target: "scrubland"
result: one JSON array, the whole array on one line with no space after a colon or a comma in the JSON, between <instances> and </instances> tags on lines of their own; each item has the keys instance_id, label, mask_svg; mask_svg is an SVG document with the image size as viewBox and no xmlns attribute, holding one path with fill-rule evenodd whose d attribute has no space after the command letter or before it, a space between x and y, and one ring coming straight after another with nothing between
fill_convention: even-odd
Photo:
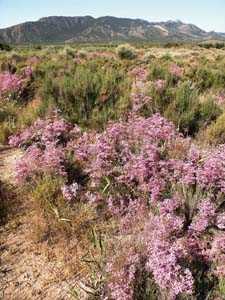
<instances>
[{"instance_id":1,"label":"scrubland","mask_svg":"<svg viewBox=\"0 0 225 300\"><path fill-rule=\"evenodd\" d=\"M1 237L0 283L2 299L48 299L169 300L173 299L214 300L225 299L225 66L225 49L205 48L196 45L171 47L136 47L129 45L121 45L117 47L83 46L60 46L23 47L0 52L0 157L2 161L0 168L0 209Z\"/></svg>"}]
</instances>

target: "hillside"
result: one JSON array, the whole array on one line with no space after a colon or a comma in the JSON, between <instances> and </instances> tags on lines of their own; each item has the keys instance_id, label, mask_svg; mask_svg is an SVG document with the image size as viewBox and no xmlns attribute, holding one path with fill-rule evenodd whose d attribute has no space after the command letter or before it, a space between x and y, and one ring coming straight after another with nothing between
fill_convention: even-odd
<instances>
[{"instance_id":1,"label":"hillside","mask_svg":"<svg viewBox=\"0 0 225 300\"><path fill-rule=\"evenodd\" d=\"M152 41L156 42L171 41L195 41L213 39L225 39L224 33L207 32L192 24L186 24L180 21L154 22L150 22L140 19L118 18L109 16L97 18L94 18L90 16L75 17L52 16L39 19L38 21L32 22L27 22L3 29L0 29L0 42L12 44L41 43L58 43L89 42L102 42L125 41Z\"/></svg>"}]
</instances>

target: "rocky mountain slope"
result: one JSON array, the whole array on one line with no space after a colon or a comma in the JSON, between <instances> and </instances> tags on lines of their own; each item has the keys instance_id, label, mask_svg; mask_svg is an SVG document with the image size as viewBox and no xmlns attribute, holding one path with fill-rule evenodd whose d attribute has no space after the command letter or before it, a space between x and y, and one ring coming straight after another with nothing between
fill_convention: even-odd
<instances>
[{"instance_id":1,"label":"rocky mountain slope","mask_svg":"<svg viewBox=\"0 0 225 300\"><path fill-rule=\"evenodd\" d=\"M214 39L225 39L225 34L213 32L207 32L192 24L186 24L180 21L154 22L150 22L140 19L118 18L109 16L97 18L94 18L90 16L78 17L70 17L53 16L42 18L35 22L27 22L4 29L0 29L0 42L12 44L37 43L87 42L131 41L190 41Z\"/></svg>"}]
</instances>

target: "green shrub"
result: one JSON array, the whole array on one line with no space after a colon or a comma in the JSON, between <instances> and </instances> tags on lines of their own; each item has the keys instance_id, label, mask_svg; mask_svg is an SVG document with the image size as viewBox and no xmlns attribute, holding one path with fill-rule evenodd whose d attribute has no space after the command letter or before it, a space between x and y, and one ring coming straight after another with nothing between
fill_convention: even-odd
<instances>
[{"instance_id":1,"label":"green shrub","mask_svg":"<svg viewBox=\"0 0 225 300\"><path fill-rule=\"evenodd\" d=\"M76 56L76 50L73 48L69 46L65 46L63 50L62 49L62 54L66 56L67 57L75 58Z\"/></svg>"},{"instance_id":2,"label":"green shrub","mask_svg":"<svg viewBox=\"0 0 225 300\"><path fill-rule=\"evenodd\" d=\"M89 63L84 65L78 65L71 73L65 73L61 76L57 78L48 74L44 82L43 98L47 101L48 100L62 112L62 115L72 123L77 123L82 126L101 127L110 119L118 119L124 112L128 110L129 103L130 83L129 78L127 78L126 73L115 66L101 67L103 66L93 63Z\"/></svg>"},{"instance_id":3,"label":"green shrub","mask_svg":"<svg viewBox=\"0 0 225 300\"><path fill-rule=\"evenodd\" d=\"M200 90L205 91L203 90L207 89L211 88L214 84L215 79L214 75L212 71L206 68L199 68L196 73L196 77L195 79Z\"/></svg>"},{"instance_id":4,"label":"green shrub","mask_svg":"<svg viewBox=\"0 0 225 300\"><path fill-rule=\"evenodd\" d=\"M165 112L165 116L172 121L173 121L182 133L193 136L198 132L200 128L208 125L218 117L221 112L218 106L214 102L209 99L203 103L200 103L199 98L199 91L193 88L190 82L184 82L177 88L174 101L172 101Z\"/></svg>"},{"instance_id":5,"label":"green shrub","mask_svg":"<svg viewBox=\"0 0 225 300\"><path fill-rule=\"evenodd\" d=\"M77 52L78 57L82 59L86 59L87 57L88 52L86 50L82 49Z\"/></svg>"},{"instance_id":6,"label":"green shrub","mask_svg":"<svg viewBox=\"0 0 225 300\"><path fill-rule=\"evenodd\" d=\"M0 44L0 50L5 51L11 51L12 49L9 45L1 43Z\"/></svg>"},{"instance_id":7,"label":"green shrub","mask_svg":"<svg viewBox=\"0 0 225 300\"><path fill-rule=\"evenodd\" d=\"M217 88L221 87L223 88L225 84L225 75L223 70L217 69L211 69L208 67L203 67L205 68L200 68L197 70L195 75L193 79L196 82L197 86L200 90L200 91L204 91L213 87Z\"/></svg>"},{"instance_id":8,"label":"green shrub","mask_svg":"<svg viewBox=\"0 0 225 300\"><path fill-rule=\"evenodd\" d=\"M156 58L154 54L153 54L149 51L145 53L143 58L146 63L148 63L155 59Z\"/></svg>"},{"instance_id":9,"label":"green shrub","mask_svg":"<svg viewBox=\"0 0 225 300\"><path fill-rule=\"evenodd\" d=\"M164 61L171 61L169 62L173 61L173 59L170 53L168 52L166 53L160 58Z\"/></svg>"},{"instance_id":10,"label":"green shrub","mask_svg":"<svg viewBox=\"0 0 225 300\"><path fill-rule=\"evenodd\" d=\"M221 278L219 282L219 289L221 296L223 296L224 298L225 294L225 279L223 279Z\"/></svg>"},{"instance_id":11,"label":"green shrub","mask_svg":"<svg viewBox=\"0 0 225 300\"><path fill-rule=\"evenodd\" d=\"M160 63L160 61L158 61L151 65L150 71L149 69L149 74L148 79L152 81L158 80L159 79L166 80L168 77L169 73L167 67Z\"/></svg>"},{"instance_id":12,"label":"green shrub","mask_svg":"<svg viewBox=\"0 0 225 300\"><path fill-rule=\"evenodd\" d=\"M222 113L222 110L210 97L200 104L200 108L201 122L200 127L202 127L204 128L217 119Z\"/></svg>"},{"instance_id":13,"label":"green shrub","mask_svg":"<svg viewBox=\"0 0 225 300\"><path fill-rule=\"evenodd\" d=\"M128 44L122 44L124 45L119 45L116 50L117 53L120 59L134 59L138 56L137 55L135 48Z\"/></svg>"},{"instance_id":14,"label":"green shrub","mask_svg":"<svg viewBox=\"0 0 225 300\"><path fill-rule=\"evenodd\" d=\"M220 116L219 116L217 120L207 128L206 134L206 138L207 142L215 144L221 144L225 143L225 113L224 113Z\"/></svg>"},{"instance_id":15,"label":"green shrub","mask_svg":"<svg viewBox=\"0 0 225 300\"><path fill-rule=\"evenodd\" d=\"M147 117L151 116L153 113L157 113L159 112L163 115L168 106L171 102L173 98L173 91L172 89L168 87L167 83L165 83L165 88L162 90L161 91L157 89L154 85L150 85L148 92L148 95L151 97L151 101L150 101L144 105L140 112L142 116Z\"/></svg>"}]
</instances>

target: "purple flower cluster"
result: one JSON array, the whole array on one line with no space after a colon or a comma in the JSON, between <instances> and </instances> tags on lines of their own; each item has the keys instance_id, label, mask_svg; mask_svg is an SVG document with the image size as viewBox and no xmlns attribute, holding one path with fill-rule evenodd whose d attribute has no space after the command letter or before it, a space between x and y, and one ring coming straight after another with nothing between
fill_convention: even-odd
<instances>
[{"instance_id":1,"label":"purple flower cluster","mask_svg":"<svg viewBox=\"0 0 225 300\"><path fill-rule=\"evenodd\" d=\"M26 147L35 143L44 146L50 143L58 144L62 144L65 142L67 142L70 137L72 126L65 121L66 120L55 118L43 120L39 119L31 126L20 133L9 138L9 144L14 147Z\"/></svg>"},{"instance_id":2,"label":"purple flower cluster","mask_svg":"<svg viewBox=\"0 0 225 300\"><path fill-rule=\"evenodd\" d=\"M182 266L180 262L185 260L187 255L185 249L179 245L179 236L183 227L183 219L175 214L172 210L177 207L173 204L169 211L163 207L159 216L152 216L146 226L146 233L145 240L147 244L147 270L153 273L154 278L156 282L163 290L167 290L169 293L169 299L175 299L177 295L184 293L187 294L192 294L193 290L194 282L193 276L190 269ZM170 204L172 204L170 199Z\"/></svg>"},{"instance_id":3,"label":"purple flower cluster","mask_svg":"<svg viewBox=\"0 0 225 300\"><path fill-rule=\"evenodd\" d=\"M18 161L16 165L16 178L18 183L24 183L25 181L33 179L35 176L46 172L52 174L66 175L65 173L64 164L65 158L65 154L62 148L58 147L54 144L48 144L45 149L41 149L38 145L34 144L27 148L27 149L23 155Z\"/></svg>"},{"instance_id":4,"label":"purple flower cluster","mask_svg":"<svg viewBox=\"0 0 225 300\"><path fill-rule=\"evenodd\" d=\"M178 79L182 77L184 72L183 68L182 68L176 64L172 64L169 69L171 75Z\"/></svg>"},{"instance_id":5,"label":"purple flower cluster","mask_svg":"<svg viewBox=\"0 0 225 300\"><path fill-rule=\"evenodd\" d=\"M32 178L32 176L42 173L48 172L54 174L66 175L65 170L66 150L65 152L66 146L71 137L76 136L77 132L76 127L72 128L72 126L62 119L58 119L56 116L51 119L42 120L38 120L30 127L26 129L21 133L14 136L10 137L9 142L10 145L16 147L21 147L26 149L21 159L17 162L16 169L17 178L19 182L23 182L28 179Z\"/></svg>"},{"instance_id":6,"label":"purple flower cluster","mask_svg":"<svg viewBox=\"0 0 225 300\"><path fill-rule=\"evenodd\" d=\"M204 232L211 223L212 225L216 212L216 208L214 203L209 199L204 199L206 200L201 201L198 207L198 212L191 225L190 228L192 230L199 233Z\"/></svg>"},{"instance_id":7,"label":"purple flower cluster","mask_svg":"<svg viewBox=\"0 0 225 300\"><path fill-rule=\"evenodd\" d=\"M203 188L207 190L211 190L217 192L225 192L225 146L223 145L217 148L203 154L202 157L202 161L201 165L198 169L197 176L197 181L199 185Z\"/></svg>"},{"instance_id":8,"label":"purple flower cluster","mask_svg":"<svg viewBox=\"0 0 225 300\"><path fill-rule=\"evenodd\" d=\"M220 92L215 98L217 104L222 105L224 105L225 103L225 92Z\"/></svg>"},{"instance_id":9,"label":"purple flower cluster","mask_svg":"<svg viewBox=\"0 0 225 300\"><path fill-rule=\"evenodd\" d=\"M102 298L105 300L113 299L122 300L134 300L134 290L135 284L137 280L137 273L141 266L141 255L137 254L133 249L129 249L125 246L126 247L122 247L121 253L116 254L108 263L106 269L108 276L108 283L107 287L109 296ZM124 249L126 252L125 254Z\"/></svg>"},{"instance_id":10,"label":"purple flower cluster","mask_svg":"<svg viewBox=\"0 0 225 300\"><path fill-rule=\"evenodd\" d=\"M148 76L148 72L145 68L141 67L136 67L132 69L130 73L132 75L133 75L136 81L146 81Z\"/></svg>"},{"instance_id":11,"label":"purple flower cluster","mask_svg":"<svg viewBox=\"0 0 225 300\"><path fill-rule=\"evenodd\" d=\"M225 235L224 233L218 233L214 238L212 242L211 248L208 252L208 254L210 258L213 262L216 275L221 278L225 278Z\"/></svg>"},{"instance_id":12,"label":"purple flower cluster","mask_svg":"<svg viewBox=\"0 0 225 300\"><path fill-rule=\"evenodd\" d=\"M77 195L77 192L79 188L78 184L75 182L70 185L65 185L61 188L63 196L66 200L71 201L75 199Z\"/></svg>"},{"instance_id":13,"label":"purple flower cluster","mask_svg":"<svg viewBox=\"0 0 225 300\"><path fill-rule=\"evenodd\" d=\"M24 155L17 164L17 175L20 181L29 180L41 173L50 173L62 175L67 179L65 164L68 153L74 153L74 163L78 163L89 179L83 188L85 196L84 200L102 208L110 216L118 220L118 232L124 243L124 249L130 249L130 255L122 259L120 250L115 257L111 257L107 267L108 279L106 284L108 292L104 299L134 299L134 290L139 280L137 275L140 270L152 276L159 290L168 294L168 299L175 299L178 295L194 293L196 272L192 269L196 261L200 262L217 276L225 276L224 268L225 258L225 240L223 232L225 225L225 214L222 201L225 190L225 147L221 146L205 151L199 149L175 130L173 124L158 114L145 119L132 113L128 120L108 124L104 131L100 132L91 131L82 133L78 126L72 126L65 121L56 117L44 120L38 120L34 125L10 139L11 145L22 147L26 149ZM64 198L69 201L75 200L79 191L77 178L72 178L61 189Z\"/></svg>"},{"instance_id":14,"label":"purple flower cluster","mask_svg":"<svg viewBox=\"0 0 225 300\"><path fill-rule=\"evenodd\" d=\"M166 87L166 81L161 79L159 79L155 81L154 84L155 89L160 93L164 91Z\"/></svg>"},{"instance_id":15,"label":"purple flower cluster","mask_svg":"<svg viewBox=\"0 0 225 300\"><path fill-rule=\"evenodd\" d=\"M133 104L132 110L135 114L136 113L146 104L151 103L152 98L148 96L141 92L137 92L137 91L131 94L132 100L132 106Z\"/></svg>"},{"instance_id":16,"label":"purple flower cluster","mask_svg":"<svg viewBox=\"0 0 225 300\"><path fill-rule=\"evenodd\" d=\"M139 192L150 193L152 200L157 200L161 193L166 187L168 180L171 180L170 168L171 162L162 158L170 146L169 146L176 134L175 130L172 124L157 114L147 119L135 117L126 123L121 122L112 124L101 134L96 134L94 138L92 134L82 136L73 149L75 153L76 158L80 160L91 179L91 185L94 187L101 185L103 179L107 177L110 181L110 186L126 185L128 189L132 188ZM125 195L123 194L119 195L119 189L116 198L116 202L121 203L118 198L124 201L130 197L129 194ZM112 194L111 203L114 197Z\"/></svg>"},{"instance_id":17,"label":"purple flower cluster","mask_svg":"<svg viewBox=\"0 0 225 300\"><path fill-rule=\"evenodd\" d=\"M19 93L22 88L23 84L23 79L22 77L15 74L11 74L10 72L2 72L4 73L0 73L0 97L4 98L10 96L10 94L14 94Z\"/></svg>"}]
</instances>

